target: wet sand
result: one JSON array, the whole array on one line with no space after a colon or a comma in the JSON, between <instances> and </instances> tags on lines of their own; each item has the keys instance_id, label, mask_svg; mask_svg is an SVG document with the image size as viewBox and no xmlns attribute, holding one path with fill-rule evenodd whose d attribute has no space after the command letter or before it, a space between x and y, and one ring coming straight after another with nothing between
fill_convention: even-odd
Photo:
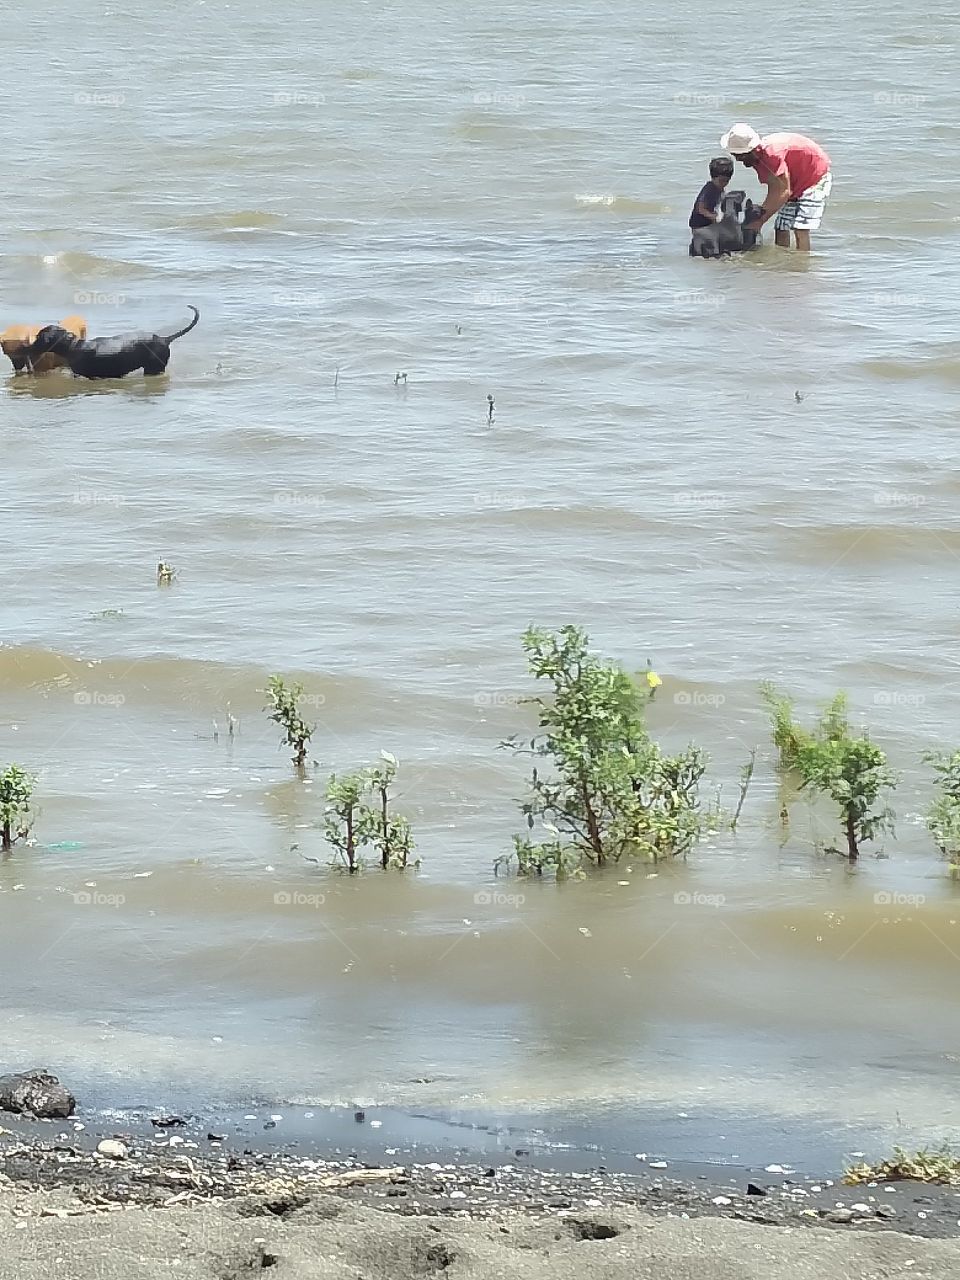
<instances>
[{"instance_id":1,"label":"wet sand","mask_svg":"<svg viewBox=\"0 0 960 1280\"><path fill-rule=\"evenodd\" d=\"M960 1192L915 1185L849 1187L767 1174L752 1193L725 1183L687 1182L649 1171L638 1177L595 1171L562 1174L534 1168L431 1162L370 1168L353 1159L334 1160L200 1145L169 1131L154 1137L122 1136L121 1159L92 1151L100 1135L46 1125L44 1138L6 1131L0 1140L5 1177L0 1189L0 1277L45 1280L178 1277L235 1280L267 1270L276 1277L348 1277L352 1280L400 1280L443 1272L453 1277L563 1278L676 1276L712 1280L752 1277L829 1280L907 1275L932 1279L960 1274Z\"/></svg>"}]
</instances>

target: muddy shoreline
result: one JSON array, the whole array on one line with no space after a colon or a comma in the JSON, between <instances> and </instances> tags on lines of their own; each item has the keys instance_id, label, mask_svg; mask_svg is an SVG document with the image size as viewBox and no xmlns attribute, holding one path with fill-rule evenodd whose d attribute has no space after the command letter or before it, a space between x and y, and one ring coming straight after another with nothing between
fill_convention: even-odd
<instances>
[{"instance_id":1,"label":"muddy shoreline","mask_svg":"<svg viewBox=\"0 0 960 1280\"><path fill-rule=\"evenodd\" d=\"M196 1118L161 1117L161 1127L149 1121L105 1123L86 1118L46 1121L3 1115L0 1152L7 1190L69 1200L68 1217L135 1207L156 1209L247 1200L264 1214L283 1218L319 1195L407 1216L493 1218L510 1211L548 1217L629 1209L686 1219L723 1218L765 1226L826 1228L859 1232L890 1230L921 1238L960 1237L960 1189L913 1183L843 1186L840 1169L827 1179L804 1176L785 1169L676 1165L652 1157L637 1161L637 1172L628 1174L605 1167L598 1153L596 1166L570 1170L551 1168L548 1155L518 1148L511 1159L480 1163L456 1151L426 1151L416 1144L387 1148L385 1157L374 1161L344 1147L334 1152L304 1151L292 1142L267 1146L245 1134L216 1131ZM104 1139L113 1144L111 1156L96 1151Z\"/></svg>"}]
</instances>

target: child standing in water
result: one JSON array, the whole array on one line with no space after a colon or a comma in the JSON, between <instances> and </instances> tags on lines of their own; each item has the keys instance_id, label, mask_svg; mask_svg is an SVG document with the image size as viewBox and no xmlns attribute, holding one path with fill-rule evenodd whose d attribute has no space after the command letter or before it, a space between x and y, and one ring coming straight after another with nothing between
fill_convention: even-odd
<instances>
[{"instance_id":1,"label":"child standing in water","mask_svg":"<svg viewBox=\"0 0 960 1280\"><path fill-rule=\"evenodd\" d=\"M691 229L709 226L717 221L719 206L723 191L729 182L734 170L733 161L727 157L718 157L711 160L709 168L710 181L705 184L697 196L688 224Z\"/></svg>"}]
</instances>

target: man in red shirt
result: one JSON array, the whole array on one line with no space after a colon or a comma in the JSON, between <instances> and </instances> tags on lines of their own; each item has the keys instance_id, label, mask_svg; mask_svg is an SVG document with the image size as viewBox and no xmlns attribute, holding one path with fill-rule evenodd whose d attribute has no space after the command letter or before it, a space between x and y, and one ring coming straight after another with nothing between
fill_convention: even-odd
<instances>
[{"instance_id":1,"label":"man in red shirt","mask_svg":"<svg viewBox=\"0 0 960 1280\"><path fill-rule=\"evenodd\" d=\"M758 229L776 214L775 239L779 247L790 247L790 231L794 232L797 250L810 251L810 231L819 229L832 182L831 161L826 152L815 142L801 134L782 132L761 137L752 127L739 122L721 137L721 146L747 167L753 168L767 188L761 217L751 222L750 227Z\"/></svg>"}]
</instances>

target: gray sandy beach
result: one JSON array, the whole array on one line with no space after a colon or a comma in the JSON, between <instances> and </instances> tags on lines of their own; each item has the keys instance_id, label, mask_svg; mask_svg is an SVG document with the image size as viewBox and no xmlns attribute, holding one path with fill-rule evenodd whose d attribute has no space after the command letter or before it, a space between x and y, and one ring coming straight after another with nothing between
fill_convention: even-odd
<instances>
[{"instance_id":1,"label":"gray sandy beach","mask_svg":"<svg viewBox=\"0 0 960 1280\"><path fill-rule=\"evenodd\" d=\"M909 1275L917 1280L946 1280L960 1274L960 1242L921 1240L893 1232L862 1235L834 1230L773 1227L718 1219L661 1218L633 1210L552 1217L532 1212L509 1212L495 1219L405 1217L319 1195L283 1220L267 1212L244 1217L249 1201L164 1209L130 1208L63 1218L39 1215L78 1207L67 1194L22 1193L8 1188L0 1196L0 1276L23 1280L126 1280L134 1274L141 1280L239 1280L267 1271L278 1280L405 1280L443 1273L453 1280L488 1280L511 1276L523 1280L645 1280L667 1275L679 1280L877 1280Z\"/></svg>"},{"instance_id":2,"label":"gray sandy beach","mask_svg":"<svg viewBox=\"0 0 960 1280\"><path fill-rule=\"evenodd\" d=\"M5 1280L149 1280L176 1275L184 1280L243 1280L267 1270L277 1280L334 1277L351 1280L401 1280L443 1273L455 1280L503 1277L564 1279L674 1277L685 1279L879 1280L899 1276L943 1278L960 1274L957 1189L916 1184L848 1186L776 1177L745 1189L655 1176L627 1176L596 1170L565 1175L543 1169L432 1162L375 1167L350 1159L329 1160L252 1151L204 1150L175 1136L106 1140L111 1155L77 1145L67 1133L26 1141L6 1129L0 1143L5 1173L0 1176L0 1276Z\"/></svg>"}]
</instances>

